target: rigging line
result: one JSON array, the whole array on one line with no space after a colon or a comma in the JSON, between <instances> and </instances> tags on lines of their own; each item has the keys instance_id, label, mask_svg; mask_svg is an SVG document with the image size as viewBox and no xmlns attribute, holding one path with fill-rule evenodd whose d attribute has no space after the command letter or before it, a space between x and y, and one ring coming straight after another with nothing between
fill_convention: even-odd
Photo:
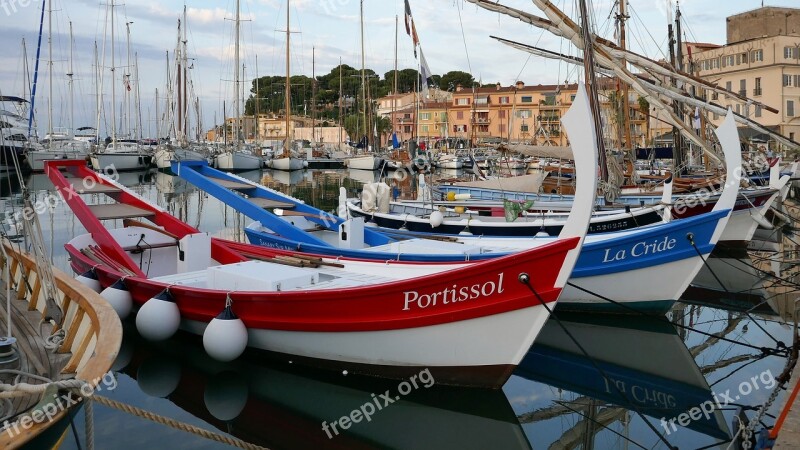
<instances>
[{"instance_id":1,"label":"rigging line","mask_svg":"<svg viewBox=\"0 0 800 450\"><path fill-rule=\"evenodd\" d=\"M714 337L720 340L735 344L741 345L745 347L760 351L769 355L784 356L786 352L767 347L759 347L752 344L737 341L700 330L689 326L683 325L669 321L666 317L650 315L640 310L618 302L579 286L569 281L568 285L585 293L593 295L600 299L611 303L621 308L636 314L649 317L655 320L660 320L682 329L687 329L708 337Z\"/></svg>"},{"instance_id":2,"label":"rigging line","mask_svg":"<svg viewBox=\"0 0 800 450\"><path fill-rule=\"evenodd\" d=\"M461 10L456 3L456 8L458 12L458 17L462 36L462 40L464 45L465 51L469 72L471 74L473 73L469 56L468 46L467 46L462 19Z\"/></svg>"},{"instance_id":3,"label":"rigging line","mask_svg":"<svg viewBox=\"0 0 800 450\"><path fill-rule=\"evenodd\" d=\"M721 382L729 378L741 370L748 366L752 364L760 361L766 357L766 355L762 355L756 356L752 360L747 362L716 381L711 383L709 387L712 387Z\"/></svg>"},{"instance_id":4,"label":"rigging line","mask_svg":"<svg viewBox=\"0 0 800 450\"><path fill-rule=\"evenodd\" d=\"M555 319L559 326L582 353L589 360L592 365L605 380L612 385L619 395L633 406L636 413L670 450L677 450L677 448L671 445L655 426L648 421L639 409L617 385L605 372L593 358L578 341L565 325L560 320L551 308L547 304L536 290L530 283L530 277L526 274L520 274L519 281L526 285L540 303L547 311L552 318Z\"/></svg>"}]
</instances>

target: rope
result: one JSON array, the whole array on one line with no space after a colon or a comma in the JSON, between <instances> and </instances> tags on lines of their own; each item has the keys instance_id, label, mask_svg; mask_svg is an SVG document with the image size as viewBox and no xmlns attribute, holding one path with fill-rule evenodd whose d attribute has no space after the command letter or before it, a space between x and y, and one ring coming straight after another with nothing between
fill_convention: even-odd
<instances>
[{"instance_id":1,"label":"rope","mask_svg":"<svg viewBox=\"0 0 800 450\"><path fill-rule=\"evenodd\" d=\"M103 396L95 395L90 398L102 405L125 412L131 415L165 425L175 429L194 434L207 439L239 448L251 450L268 450L267 448L246 442L239 439L227 436L184 423L134 406L119 402Z\"/></svg>"},{"instance_id":2,"label":"rope","mask_svg":"<svg viewBox=\"0 0 800 450\"><path fill-rule=\"evenodd\" d=\"M94 450L94 437L93 406L92 402L84 402L85 414L85 423L86 445L87 450Z\"/></svg>"},{"instance_id":3,"label":"rope","mask_svg":"<svg viewBox=\"0 0 800 450\"><path fill-rule=\"evenodd\" d=\"M45 343L44 348L55 351L61 346L64 340L66 335L66 331L62 328L52 334L45 339Z\"/></svg>"},{"instance_id":4,"label":"rope","mask_svg":"<svg viewBox=\"0 0 800 450\"><path fill-rule=\"evenodd\" d=\"M42 384L16 383L18 384L0 384L0 398L10 398L44 393L49 387L54 386L60 389L79 390L86 382L82 380L74 379L66 380Z\"/></svg>"}]
</instances>

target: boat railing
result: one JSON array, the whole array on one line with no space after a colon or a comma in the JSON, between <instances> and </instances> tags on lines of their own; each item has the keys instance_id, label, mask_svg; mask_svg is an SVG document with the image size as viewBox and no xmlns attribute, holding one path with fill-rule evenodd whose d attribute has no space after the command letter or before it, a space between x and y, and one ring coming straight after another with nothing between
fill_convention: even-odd
<instances>
[{"instance_id":1,"label":"boat railing","mask_svg":"<svg viewBox=\"0 0 800 450\"><path fill-rule=\"evenodd\" d=\"M0 268L5 274L5 265L9 264L11 283L11 301L27 302L27 311L39 311L43 317L62 317L60 323L54 323L53 334L63 332L63 340L54 352L71 355L61 370L62 379L74 378L89 384L93 391L111 368L120 348L122 337L121 322L112 307L96 292L57 268L53 268L56 293L55 303L61 311L61 315L48 310L48 304L42 284L44 277L40 277L35 258L11 245L3 243L5 252L0 255ZM38 423L26 428L25 436L32 438L65 415L68 411L62 408L51 420ZM12 437L10 433L1 433L0 438L0 447L19 446L22 435ZM16 419L28 417L23 414ZM79 392L87 394L83 388Z\"/></svg>"}]
</instances>

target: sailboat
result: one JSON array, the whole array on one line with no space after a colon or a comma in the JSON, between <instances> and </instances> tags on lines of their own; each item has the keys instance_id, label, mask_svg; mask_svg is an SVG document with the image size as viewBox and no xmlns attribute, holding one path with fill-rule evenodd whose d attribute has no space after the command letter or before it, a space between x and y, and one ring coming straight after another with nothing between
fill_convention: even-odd
<instances>
[{"instance_id":1,"label":"sailboat","mask_svg":"<svg viewBox=\"0 0 800 450\"><path fill-rule=\"evenodd\" d=\"M384 160L379 156L370 153L370 140L367 136L369 135L369 129L367 119L367 99L368 95L366 87L367 80L365 74L364 28L363 13L363 0L361 0L360 15L361 43L361 65L362 101L364 129L364 137L360 142L364 144L363 149L367 153L362 155L358 155L345 159L345 164L349 169L366 170L377 170L383 166Z\"/></svg>"},{"instance_id":2,"label":"sailboat","mask_svg":"<svg viewBox=\"0 0 800 450\"><path fill-rule=\"evenodd\" d=\"M292 156L291 141L290 137L291 135L291 99L290 90L291 86L290 79L290 32L289 28L290 20L290 7L289 0L287 0L286 7L286 67L285 90L285 127L286 137L284 143L282 154L272 159L267 162L268 167L276 170L289 171L301 170L305 167L305 163L302 159Z\"/></svg>"},{"instance_id":3,"label":"sailboat","mask_svg":"<svg viewBox=\"0 0 800 450\"><path fill-rule=\"evenodd\" d=\"M47 159L76 159L85 160L90 151L90 143L83 141L73 138L74 128L74 111L73 78L74 72L72 68L73 64L73 48L72 25L70 21L70 47L69 70L67 74L69 81L69 96L70 130L53 128L53 65L52 42L52 1L48 13L48 29L49 79L48 122L49 131L45 138L45 148L31 148L27 153L28 163L33 171L40 172L44 170L43 161Z\"/></svg>"},{"instance_id":4,"label":"sailboat","mask_svg":"<svg viewBox=\"0 0 800 450\"><path fill-rule=\"evenodd\" d=\"M114 0L110 2L111 29L111 63L112 83L111 118L112 128L111 141L105 148L97 150L90 155L91 164L94 169L100 171L119 171L140 170L148 168L151 164L152 156L149 152L145 151L134 141L121 141L117 139L116 106L116 80L112 78L115 73L115 16L114 9L116 5Z\"/></svg>"},{"instance_id":5,"label":"sailboat","mask_svg":"<svg viewBox=\"0 0 800 450\"><path fill-rule=\"evenodd\" d=\"M186 7L184 4L183 21L179 21L179 35L182 31L183 36L177 46L178 58L177 70L178 74L178 100L176 108L178 112L177 128L178 128L177 145L168 144L160 145L154 154L154 162L159 171L169 171L171 162L175 160L182 161L188 160L193 161L205 161L206 157L202 154L190 149L187 137L188 131L186 127L187 120L182 117L184 114L188 115L187 105L188 101L187 79L188 75L187 22L187 14Z\"/></svg>"},{"instance_id":6,"label":"sailboat","mask_svg":"<svg viewBox=\"0 0 800 450\"><path fill-rule=\"evenodd\" d=\"M236 0L235 25L235 52L234 75L234 97L236 108L234 142L232 147L226 149L225 151L214 156L214 164L218 169L228 171L244 171L257 170L261 168L263 163L261 157L253 153L250 149L243 146L240 140L241 136L240 134L239 91L240 32L240 1Z\"/></svg>"}]
</instances>

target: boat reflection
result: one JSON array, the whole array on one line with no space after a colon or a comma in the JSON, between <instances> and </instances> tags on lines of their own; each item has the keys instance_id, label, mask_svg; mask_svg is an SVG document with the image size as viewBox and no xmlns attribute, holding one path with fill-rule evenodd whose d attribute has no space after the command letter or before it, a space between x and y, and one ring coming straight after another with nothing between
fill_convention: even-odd
<instances>
[{"instance_id":1,"label":"boat reflection","mask_svg":"<svg viewBox=\"0 0 800 450\"><path fill-rule=\"evenodd\" d=\"M628 427L634 414L640 413L652 419L650 423L661 433L667 432L661 423L662 418L669 420L713 398L708 382L675 327L663 317L622 317L611 315L566 314L562 312L559 316L561 324L551 318L537 338L536 342L515 372L516 376L546 384L578 395L569 401L556 401L552 404L520 415L522 422L542 426L561 426L566 418L578 416L577 422L557 436L556 447L573 441L586 442L593 441L597 433L616 422ZM730 433L724 417L718 409L707 416L691 421L686 428L715 439L729 440ZM638 436L656 436L645 428L634 432ZM574 338L582 348L575 344Z\"/></svg>"},{"instance_id":2,"label":"boat reflection","mask_svg":"<svg viewBox=\"0 0 800 450\"><path fill-rule=\"evenodd\" d=\"M181 335L165 343L153 344L142 339L133 330L128 330L116 369L136 379L141 390L151 396L167 398L177 406L219 429L247 442L270 448L426 448L454 449L476 448L531 449L530 445L504 393L497 391L444 387L421 375L418 387L402 397L398 382L336 373L310 371L290 365L266 364L257 353L248 353L232 363L220 363L207 356L198 340ZM339 434L323 431L323 422L330 424L368 404L375 404L377 398L381 406L369 420L351 424L346 431L338 427ZM388 392L393 401L385 407L380 395Z\"/></svg>"}]
</instances>

